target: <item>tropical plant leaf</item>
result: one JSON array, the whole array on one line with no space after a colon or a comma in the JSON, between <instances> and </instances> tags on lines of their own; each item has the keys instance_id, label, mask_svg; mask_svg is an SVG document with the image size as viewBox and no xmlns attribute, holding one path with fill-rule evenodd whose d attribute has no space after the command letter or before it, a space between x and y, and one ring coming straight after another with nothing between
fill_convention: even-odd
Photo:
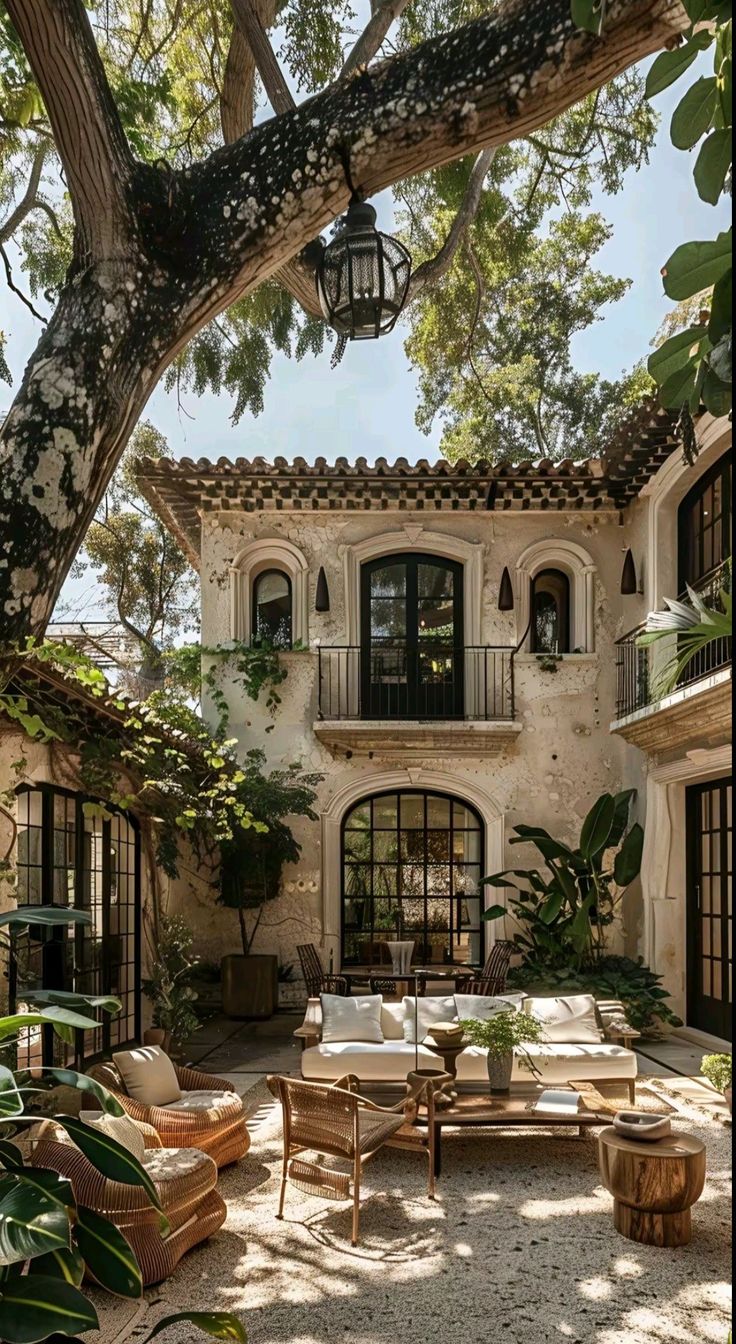
<instances>
[{"instance_id":1,"label":"tropical plant leaf","mask_svg":"<svg viewBox=\"0 0 736 1344\"><path fill-rule=\"evenodd\" d=\"M584 820L580 837L580 849L583 856L589 860L595 858L601 854L608 844L616 815L616 799L610 794L604 794L595 803Z\"/></svg>"},{"instance_id":2,"label":"tropical plant leaf","mask_svg":"<svg viewBox=\"0 0 736 1344\"><path fill-rule=\"evenodd\" d=\"M42 1190L50 1198L68 1213L76 1208L76 1201L72 1186L69 1180L51 1169L24 1166L23 1171L24 1179Z\"/></svg>"},{"instance_id":3,"label":"tropical plant leaf","mask_svg":"<svg viewBox=\"0 0 736 1344\"><path fill-rule=\"evenodd\" d=\"M639 823L635 823L629 832L615 858L614 867L614 879L619 887L626 888L640 875L644 843L644 832Z\"/></svg>"},{"instance_id":4,"label":"tropical plant leaf","mask_svg":"<svg viewBox=\"0 0 736 1344\"><path fill-rule=\"evenodd\" d=\"M729 129L711 131L701 147L694 169L694 179L701 199L713 205L717 204L721 196L732 161L732 134Z\"/></svg>"},{"instance_id":5,"label":"tropical plant leaf","mask_svg":"<svg viewBox=\"0 0 736 1344\"><path fill-rule=\"evenodd\" d=\"M100 1107L106 1114L118 1117L125 1114L124 1108L110 1092L101 1084L87 1075L80 1074L72 1070L57 1068L50 1068L43 1071L60 1084L73 1087L77 1090L91 1094L99 1103Z\"/></svg>"},{"instance_id":6,"label":"tropical plant leaf","mask_svg":"<svg viewBox=\"0 0 736 1344\"><path fill-rule=\"evenodd\" d=\"M571 16L575 24L580 28L597 36L601 35L603 27L607 5L607 0L571 0Z\"/></svg>"},{"instance_id":7,"label":"tropical plant leaf","mask_svg":"<svg viewBox=\"0 0 736 1344\"><path fill-rule=\"evenodd\" d=\"M85 1261L98 1283L108 1291L120 1297L136 1299L142 1297L143 1287L141 1271L132 1248L119 1229L106 1219L89 1208L79 1205L75 1230L75 1239Z\"/></svg>"},{"instance_id":8,"label":"tropical plant leaf","mask_svg":"<svg viewBox=\"0 0 736 1344\"><path fill-rule=\"evenodd\" d=\"M684 370L691 362L693 347L704 339L705 333L703 326L691 326L668 339L652 353L647 362L648 371L658 384L665 384L670 378Z\"/></svg>"},{"instance_id":9,"label":"tropical plant leaf","mask_svg":"<svg viewBox=\"0 0 736 1344\"><path fill-rule=\"evenodd\" d=\"M30 1013L17 1013L0 1019L0 1040L15 1036L21 1030L32 1026L48 1024L61 1036L64 1031L78 1029L88 1030L97 1028L99 1024L96 1020L87 1018L63 1008L52 1008L40 1012Z\"/></svg>"},{"instance_id":10,"label":"tropical plant leaf","mask_svg":"<svg viewBox=\"0 0 736 1344\"><path fill-rule=\"evenodd\" d=\"M13 1072L4 1065L0 1065L0 1118L6 1119L23 1113L24 1105Z\"/></svg>"},{"instance_id":11,"label":"tropical plant leaf","mask_svg":"<svg viewBox=\"0 0 736 1344\"><path fill-rule=\"evenodd\" d=\"M3 1284L0 1302L0 1338L7 1344L38 1344L57 1332L67 1341L70 1334L99 1328L99 1319L93 1306L75 1286L50 1277L32 1275L16 1278Z\"/></svg>"},{"instance_id":12,"label":"tropical plant leaf","mask_svg":"<svg viewBox=\"0 0 736 1344\"><path fill-rule=\"evenodd\" d=\"M85 1266L83 1258L75 1246L69 1247L60 1247L44 1255L34 1258L28 1265L28 1274L43 1275L47 1277L60 1279L74 1286L79 1287L83 1280L85 1272Z\"/></svg>"},{"instance_id":13,"label":"tropical plant leaf","mask_svg":"<svg viewBox=\"0 0 736 1344\"><path fill-rule=\"evenodd\" d=\"M0 1140L0 1165L10 1170L15 1170L23 1168L23 1158L18 1148L11 1142L4 1140Z\"/></svg>"},{"instance_id":14,"label":"tropical plant leaf","mask_svg":"<svg viewBox=\"0 0 736 1344\"><path fill-rule=\"evenodd\" d=\"M241 1322L232 1313L212 1313L184 1312L168 1316L158 1323L142 1344L148 1344L170 1326L180 1322L189 1322L211 1337L220 1340L233 1341L237 1344L247 1344L247 1333Z\"/></svg>"},{"instance_id":15,"label":"tropical plant leaf","mask_svg":"<svg viewBox=\"0 0 736 1344\"><path fill-rule=\"evenodd\" d=\"M19 905L15 909L0 913L0 926L25 927L32 925L50 926L77 923L90 925L93 917L87 912L64 907L50 906Z\"/></svg>"},{"instance_id":16,"label":"tropical plant leaf","mask_svg":"<svg viewBox=\"0 0 736 1344\"><path fill-rule=\"evenodd\" d=\"M718 104L718 83L715 75L698 79L687 91L674 111L671 123L670 132L672 143L677 149L686 150L692 148L711 126Z\"/></svg>"},{"instance_id":17,"label":"tropical plant leaf","mask_svg":"<svg viewBox=\"0 0 736 1344\"><path fill-rule=\"evenodd\" d=\"M483 915L483 919L487 921L492 921L506 916L509 912L505 907L497 904L488 908Z\"/></svg>"},{"instance_id":18,"label":"tropical plant leaf","mask_svg":"<svg viewBox=\"0 0 736 1344\"><path fill-rule=\"evenodd\" d=\"M540 919L547 925L552 924L557 918L564 902L564 897L562 891L554 891L547 900L541 907L539 913Z\"/></svg>"},{"instance_id":19,"label":"tropical plant leaf","mask_svg":"<svg viewBox=\"0 0 736 1344\"><path fill-rule=\"evenodd\" d=\"M56 1248L70 1245L70 1234L68 1213L58 1202L37 1185L32 1183L21 1172L3 1177L0 1183L0 1265L9 1265L27 1260Z\"/></svg>"},{"instance_id":20,"label":"tropical plant leaf","mask_svg":"<svg viewBox=\"0 0 736 1344\"><path fill-rule=\"evenodd\" d=\"M705 44L699 34L697 37L671 51L663 51L653 63L647 75L645 90L645 95L649 100L662 92L674 82L693 64Z\"/></svg>"},{"instance_id":21,"label":"tropical plant leaf","mask_svg":"<svg viewBox=\"0 0 736 1344\"><path fill-rule=\"evenodd\" d=\"M120 1013L122 1006L121 1000L115 996L109 995L88 996L65 991L43 989L23 991L23 1000L29 1004L41 1007L48 1005L74 1009L79 1008L99 1009L110 1014Z\"/></svg>"},{"instance_id":22,"label":"tropical plant leaf","mask_svg":"<svg viewBox=\"0 0 736 1344\"><path fill-rule=\"evenodd\" d=\"M126 1184L143 1187L155 1208L160 1209L159 1198L152 1180L138 1161L126 1148L108 1135L72 1116L60 1115L54 1117L56 1123L63 1127L76 1144L97 1170L110 1179Z\"/></svg>"},{"instance_id":23,"label":"tropical plant leaf","mask_svg":"<svg viewBox=\"0 0 736 1344\"><path fill-rule=\"evenodd\" d=\"M637 791L634 787L620 792L615 795L616 808L608 844L612 846L618 845L622 839L628 824L631 802L636 797Z\"/></svg>"},{"instance_id":24,"label":"tropical plant leaf","mask_svg":"<svg viewBox=\"0 0 736 1344\"><path fill-rule=\"evenodd\" d=\"M728 230L719 234L716 240L687 242L676 249L667 262L662 271L665 293L671 298L677 301L688 298L716 284L732 266L732 231Z\"/></svg>"}]
</instances>

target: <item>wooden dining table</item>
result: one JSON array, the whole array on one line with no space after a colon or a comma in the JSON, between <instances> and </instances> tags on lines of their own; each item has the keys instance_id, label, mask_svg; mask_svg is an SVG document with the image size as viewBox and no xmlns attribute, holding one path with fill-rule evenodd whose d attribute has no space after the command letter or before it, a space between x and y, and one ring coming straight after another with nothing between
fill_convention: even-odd
<instances>
[{"instance_id":1,"label":"wooden dining table","mask_svg":"<svg viewBox=\"0 0 736 1344\"><path fill-rule=\"evenodd\" d=\"M349 980L351 988L368 985L371 980L391 982L399 989L400 985L413 986L417 997L425 997L428 983L433 981L452 983L455 990L460 990L464 982L475 977L477 973L473 968L465 966L442 966L440 967L412 967L408 972L398 972L380 967L367 969L350 967L342 969L339 973Z\"/></svg>"}]
</instances>

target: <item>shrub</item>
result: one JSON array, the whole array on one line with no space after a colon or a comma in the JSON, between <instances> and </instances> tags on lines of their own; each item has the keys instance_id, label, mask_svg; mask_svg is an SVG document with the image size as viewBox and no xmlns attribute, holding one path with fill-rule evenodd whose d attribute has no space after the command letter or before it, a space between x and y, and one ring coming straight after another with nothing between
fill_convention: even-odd
<instances>
[{"instance_id":1,"label":"shrub","mask_svg":"<svg viewBox=\"0 0 736 1344\"><path fill-rule=\"evenodd\" d=\"M682 1020L674 1014L668 1002L669 994L662 986L661 979L640 959L636 960L623 956L609 955L601 958L598 962L583 969L573 965L551 968L543 962L528 960L521 966L511 970L508 983L515 988L523 988L528 994L543 993L567 994L574 993L589 993L600 999L620 999L625 1006L627 1019L640 1032L652 1034L659 1031L664 1024L673 1027L682 1026Z\"/></svg>"},{"instance_id":2,"label":"shrub","mask_svg":"<svg viewBox=\"0 0 736 1344\"><path fill-rule=\"evenodd\" d=\"M732 1056L724 1053L703 1056L701 1071L717 1091L724 1093L732 1084Z\"/></svg>"}]
</instances>

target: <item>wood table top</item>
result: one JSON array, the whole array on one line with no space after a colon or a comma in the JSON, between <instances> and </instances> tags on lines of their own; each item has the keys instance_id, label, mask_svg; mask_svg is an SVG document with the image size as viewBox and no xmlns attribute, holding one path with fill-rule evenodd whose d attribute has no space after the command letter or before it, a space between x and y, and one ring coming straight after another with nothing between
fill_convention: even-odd
<instances>
[{"instance_id":1,"label":"wood table top","mask_svg":"<svg viewBox=\"0 0 736 1344\"><path fill-rule=\"evenodd\" d=\"M515 1083L507 1095L492 1096L489 1091L482 1093L459 1093L452 1106L439 1108L435 1112L435 1122L444 1125L535 1125L539 1126L562 1125L572 1126L608 1124L612 1116L621 1109L620 1105L605 1098L589 1083L572 1084L568 1087L550 1089L577 1092L582 1101L581 1110L566 1114L537 1111L534 1107L544 1088L537 1084Z\"/></svg>"}]
</instances>

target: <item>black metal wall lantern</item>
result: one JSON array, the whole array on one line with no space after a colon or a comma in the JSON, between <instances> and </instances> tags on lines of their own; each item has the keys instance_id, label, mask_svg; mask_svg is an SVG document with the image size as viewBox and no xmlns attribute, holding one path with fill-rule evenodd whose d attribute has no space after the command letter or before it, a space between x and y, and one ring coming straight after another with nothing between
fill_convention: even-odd
<instances>
[{"instance_id":1,"label":"black metal wall lantern","mask_svg":"<svg viewBox=\"0 0 736 1344\"><path fill-rule=\"evenodd\" d=\"M376 210L354 191L340 230L316 260L316 283L319 300L326 320L342 336L350 340L374 339L392 330L405 303L411 271L411 256L398 240L376 229Z\"/></svg>"},{"instance_id":2,"label":"black metal wall lantern","mask_svg":"<svg viewBox=\"0 0 736 1344\"><path fill-rule=\"evenodd\" d=\"M327 613L330 609L330 601L328 585L326 573L324 567L321 567L319 571L316 589L315 608L317 613Z\"/></svg>"},{"instance_id":3,"label":"black metal wall lantern","mask_svg":"<svg viewBox=\"0 0 736 1344\"><path fill-rule=\"evenodd\" d=\"M508 567L504 567L501 579L499 591L498 605L499 611L503 612L512 611L514 608L514 599L512 583Z\"/></svg>"},{"instance_id":4,"label":"black metal wall lantern","mask_svg":"<svg viewBox=\"0 0 736 1344\"><path fill-rule=\"evenodd\" d=\"M626 552L622 573L620 590L622 595L633 595L637 593L637 580L636 567L632 551L629 547Z\"/></svg>"}]
</instances>

